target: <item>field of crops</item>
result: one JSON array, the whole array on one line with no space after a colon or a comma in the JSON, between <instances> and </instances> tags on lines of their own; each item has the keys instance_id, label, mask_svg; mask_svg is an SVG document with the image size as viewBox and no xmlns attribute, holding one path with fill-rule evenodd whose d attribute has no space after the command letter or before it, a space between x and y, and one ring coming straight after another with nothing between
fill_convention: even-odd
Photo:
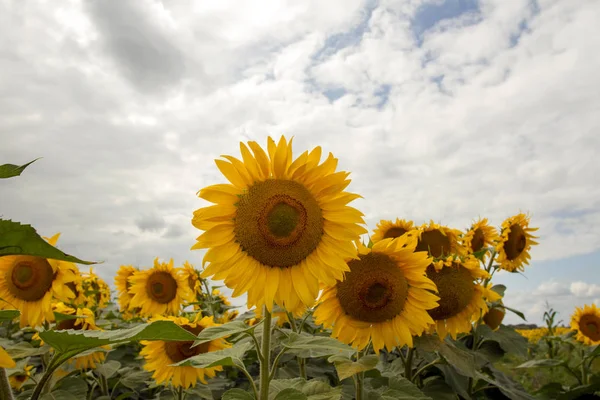
<instances>
[{"instance_id":1,"label":"field of crops","mask_svg":"<svg viewBox=\"0 0 600 400\"><path fill-rule=\"evenodd\" d=\"M492 283L496 271L526 272L531 247L537 244L528 214L513 215L496 228L482 218L463 231L431 222L418 226L409 220L381 221L371 233L365 227L362 213L348 204L360 195L344 191L350 182L347 172L336 171L337 161L331 154L322 161L320 146L293 159L291 142L282 137L277 143L269 138L265 150L255 142L240 145L242 159L226 156L216 164L228 182L202 188L197 195L211 204L194 211L192 223L200 232L192 249L205 251L201 267L181 260L148 260L146 265L122 265L114 278L115 291L96 273L103 266L60 252L60 234L41 238L33 227L5 219L0 220L0 400L144 399L313 400L323 399L594 399L600 391L600 310L593 304L574 309L569 326L558 326L554 310L545 312L546 328L517 329L501 324L507 312L524 315L504 305L503 298L509 288ZM239 313L215 282L221 281L237 296L246 295L248 312ZM0 178L17 178L27 166L34 173L35 166L0 165Z\"/></svg>"}]
</instances>

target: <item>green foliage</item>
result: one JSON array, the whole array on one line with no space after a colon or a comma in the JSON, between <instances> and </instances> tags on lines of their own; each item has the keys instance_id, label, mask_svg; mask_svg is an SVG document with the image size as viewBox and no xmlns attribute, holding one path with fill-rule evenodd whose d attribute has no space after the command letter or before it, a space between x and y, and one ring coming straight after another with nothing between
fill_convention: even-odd
<instances>
[{"instance_id":1,"label":"green foliage","mask_svg":"<svg viewBox=\"0 0 600 400\"><path fill-rule=\"evenodd\" d=\"M0 165L0 179L10 178L13 177L20 176L24 169L39 159L38 158L23 165L19 166L12 164L6 164Z\"/></svg>"}]
</instances>

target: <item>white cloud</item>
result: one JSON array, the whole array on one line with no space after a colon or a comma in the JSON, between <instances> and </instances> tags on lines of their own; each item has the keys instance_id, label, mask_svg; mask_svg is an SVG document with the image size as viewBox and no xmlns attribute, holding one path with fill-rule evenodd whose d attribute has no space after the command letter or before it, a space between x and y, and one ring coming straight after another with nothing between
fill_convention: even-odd
<instances>
[{"instance_id":1,"label":"white cloud","mask_svg":"<svg viewBox=\"0 0 600 400\"><path fill-rule=\"evenodd\" d=\"M596 284L592 284L579 281L571 283L570 288L571 293L576 296L579 297L589 298L593 297L600 296L600 285Z\"/></svg>"}]
</instances>

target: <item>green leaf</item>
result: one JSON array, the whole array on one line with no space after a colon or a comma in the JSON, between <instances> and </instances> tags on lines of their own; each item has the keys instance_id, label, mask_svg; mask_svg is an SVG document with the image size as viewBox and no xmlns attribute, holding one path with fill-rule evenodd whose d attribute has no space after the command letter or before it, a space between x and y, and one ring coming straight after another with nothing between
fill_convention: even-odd
<instances>
[{"instance_id":1,"label":"green leaf","mask_svg":"<svg viewBox=\"0 0 600 400\"><path fill-rule=\"evenodd\" d=\"M554 367L562 365L566 362L565 361L556 359L540 359L538 360L531 360L517 366L516 368L529 368L550 367Z\"/></svg>"},{"instance_id":2,"label":"green leaf","mask_svg":"<svg viewBox=\"0 0 600 400\"><path fill-rule=\"evenodd\" d=\"M477 328L477 332L481 337L498 342L504 351L526 358L527 356L528 343L526 338L525 338L509 327L502 325L495 331L493 331L486 325L481 325Z\"/></svg>"},{"instance_id":3,"label":"green leaf","mask_svg":"<svg viewBox=\"0 0 600 400\"><path fill-rule=\"evenodd\" d=\"M38 158L23 165L19 166L11 164L6 164L0 165L0 178L7 178L19 176L23 172L25 168L32 164L34 162L40 159L41 158Z\"/></svg>"},{"instance_id":4,"label":"green leaf","mask_svg":"<svg viewBox=\"0 0 600 400\"><path fill-rule=\"evenodd\" d=\"M60 313L55 311L54 313L55 319L57 323L65 320L69 320L81 318L87 318L87 316L83 315L76 315L66 314Z\"/></svg>"},{"instance_id":5,"label":"green leaf","mask_svg":"<svg viewBox=\"0 0 600 400\"><path fill-rule=\"evenodd\" d=\"M178 363L173 364L173 366L191 366L197 368L208 368L218 366L234 366L245 369L243 359L246 352L253 348L253 344L247 342L245 343L239 343L232 347L212 352L204 353L189 358Z\"/></svg>"},{"instance_id":6,"label":"green leaf","mask_svg":"<svg viewBox=\"0 0 600 400\"><path fill-rule=\"evenodd\" d=\"M205 329L198 335L192 347L196 346L203 343L222 338L243 332L249 331L255 328L256 326L251 327L246 324L242 321L234 321L218 326L212 326Z\"/></svg>"},{"instance_id":7,"label":"green leaf","mask_svg":"<svg viewBox=\"0 0 600 400\"><path fill-rule=\"evenodd\" d=\"M46 345L38 348L33 346L27 342L20 342L10 346L5 347L6 352L14 359L18 359L28 357L45 354L50 351L50 346Z\"/></svg>"},{"instance_id":8,"label":"green leaf","mask_svg":"<svg viewBox=\"0 0 600 400\"><path fill-rule=\"evenodd\" d=\"M422 389L423 393L433 399L438 400L458 400L457 394L455 394L450 386L445 382L443 378L438 376L432 379L428 379Z\"/></svg>"},{"instance_id":9,"label":"green leaf","mask_svg":"<svg viewBox=\"0 0 600 400\"><path fill-rule=\"evenodd\" d=\"M0 310L0 321L8 320L12 320L20 316L20 311L18 310Z\"/></svg>"},{"instance_id":10,"label":"green leaf","mask_svg":"<svg viewBox=\"0 0 600 400\"><path fill-rule=\"evenodd\" d=\"M389 388L396 391L398 397L394 397L397 399L416 400L433 400L428 396L426 395L413 384L405 378L400 376L390 377L389 384Z\"/></svg>"},{"instance_id":11,"label":"green leaf","mask_svg":"<svg viewBox=\"0 0 600 400\"><path fill-rule=\"evenodd\" d=\"M278 393L275 397L274 400L307 400L307 396L305 394L298 390L293 388L286 388Z\"/></svg>"},{"instance_id":12,"label":"green leaf","mask_svg":"<svg viewBox=\"0 0 600 400\"><path fill-rule=\"evenodd\" d=\"M308 400L339 400L342 395L342 388L331 388L327 383L317 379L314 379L307 381L301 378L294 378L292 379L280 379L271 381L269 389L269 398L272 399L276 397L282 391L289 388L294 389L304 394Z\"/></svg>"},{"instance_id":13,"label":"green leaf","mask_svg":"<svg viewBox=\"0 0 600 400\"><path fill-rule=\"evenodd\" d=\"M515 314L525 321L527 321L524 314L521 312L515 309L508 307L504 305L499 306L502 307L509 311L513 312Z\"/></svg>"},{"instance_id":14,"label":"green leaf","mask_svg":"<svg viewBox=\"0 0 600 400\"><path fill-rule=\"evenodd\" d=\"M280 344L290 350L289 352L303 358L328 356L329 355L349 355L355 353L355 350L334 338L321 336L314 336L307 334L299 334L291 332L288 337L282 340Z\"/></svg>"},{"instance_id":15,"label":"green leaf","mask_svg":"<svg viewBox=\"0 0 600 400\"><path fill-rule=\"evenodd\" d=\"M0 256L15 255L28 255L88 265L97 263L82 260L73 256L67 254L46 242L36 231L33 227L8 220L0 219Z\"/></svg>"},{"instance_id":16,"label":"green leaf","mask_svg":"<svg viewBox=\"0 0 600 400\"><path fill-rule=\"evenodd\" d=\"M459 348L448 339L442 342L437 337L430 335L424 335L415 338L415 347L431 352L436 351L447 360L449 364L459 371L463 375L469 377L475 377L475 355L468 350Z\"/></svg>"},{"instance_id":17,"label":"green leaf","mask_svg":"<svg viewBox=\"0 0 600 400\"><path fill-rule=\"evenodd\" d=\"M69 392L64 390L56 390L41 396L39 400L82 400Z\"/></svg>"},{"instance_id":18,"label":"green leaf","mask_svg":"<svg viewBox=\"0 0 600 400\"><path fill-rule=\"evenodd\" d=\"M255 400L254 396L250 393L238 388L234 388L224 392L221 398L223 400Z\"/></svg>"},{"instance_id":19,"label":"green leaf","mask_svg":"<svg viewBox=\"0 0 600 400\"><path fill-rule=\"evenodd\" d=\"M117 361L113 360L110 360L98 365L97 365L95 370L100 374L104 376L107 380L108 379L114 375L121 367L121 363Z\"/></svg>"},{"instance_id":20,"label":"green leaf","mask_svg":"<svg viewBox=\"0 0 600 400\"><path fill-rule=\"evenodd\" d=\"M147 386L147 382L151 377L152 374L147 371L143 370L141 371L137 371L130 373L126 374L121 380L121 384L130 389L135 390L140 387ZM120 371L120 373L125 369L125 368Z\"/></svg>"},{"instance_id":21,"label":"green leaf","mask_svg":"<svg viewBox=\"0 0 600 400\"><path fill-rule=\"evenodd\" d=\"M499 388L502 393L512 400L536 400L533 396L529 395L521 385L515 382L501 372L492 367L485 367L482 372L487 372L492 374L493 378L484 373L477 371L477 378L481 379Z\"/></svg>"},{"instance_id":22,"label":"green leaf","mask_svg":"<svg viewBox=\"0 0 600 400\"><path fill-rule=\"evenodd\" d=\"M149 324L141 324L132 328L109 331L75 330L66 330L58 331L50 330L39 333L43 341L58 351L62 353L79 353L97 347L113 344L144 340L185 341L195 340L196 336L170 321L157 321Z\"/></svg>"},{"instance_id":23,"label":"green leaf","mask_svg":"<svg viewBox=\"0 0 600 400\"><path fill-rule=\"evenodd\" d=\"M600 391L600 382L597 382L586 385L581 385L570 389L569 391L562 394L558 397L558 400L574 400L582 398L587 394L593 394L598 391Z\"/></svg>"},{"instance_id":24,"label":"green leaf","mask_svg":"<svg viewBox=\"0 0 600 400\"><path fill-rule=\"evenodd\" d=\"M376 355L368 355L361 358L355 362L344 356L337 355L329 357L328 361L334 364L340 380L343 380L361 372L375 369L379 361L379 357Z\"/></svg>"},{"instance_id":25,"label":"green leaf","mask_svg":"<svg viewBox=\"0 0 600 400\"><path fill-rule=\"evenodd\" d=\"M60 380L54 388L53 393L57 391L64 391L69 393L80 399L86 398L87 393L88 389L87 383L83 379L76 377L69 376L64 378Z\"/></svg>"}]
</instances>

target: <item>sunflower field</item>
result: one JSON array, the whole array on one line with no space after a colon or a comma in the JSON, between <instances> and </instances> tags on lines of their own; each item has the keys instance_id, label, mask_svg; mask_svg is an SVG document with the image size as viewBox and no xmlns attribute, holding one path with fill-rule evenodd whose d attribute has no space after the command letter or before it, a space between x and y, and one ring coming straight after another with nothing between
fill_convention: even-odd
<instances>
[{"instance_id":1,"label":"sunflower field","mask_svg":"<svg viewBox=\"0 0 600 400\"><path fill-rule=\"evenodd\" d=\"M0 218L0 400L219 399L233 400L420 399L600 399L600 311L594 304L575 309L569 327L559 327L552 309L544 315L548 327L518 331L501 323L507 311L526 317L503 304L506 287L492 282L497 270L523 274L536 239L529 215L520 213L506 219L498 229L481 218L463 231L432 222L419 226L406 219L379 222L371 233L365 226L362 212L348 204L362 196L345 191L350 183L349 172L337 171L337 159L330 153L324 158L320 146L293 157L292 142L283 137L277 142L268 137L266 149L255 142L240 143L241 158L226 156L215 161L224 182L200 189L197 196L208 203L193 212L191 222L200 235L189 243L194 252L180 260L148 260L145 266L121 265L113 282L105 282L97 273L103 266L59 251L59 234L42 238L32 226ZM23 165L1 164L0 178L17 178L33 161ZM220 290L219 282L247 301L242 313ZM202 256L201 266L186 262L198 253Z\"/></svg>"}]
</instances>

